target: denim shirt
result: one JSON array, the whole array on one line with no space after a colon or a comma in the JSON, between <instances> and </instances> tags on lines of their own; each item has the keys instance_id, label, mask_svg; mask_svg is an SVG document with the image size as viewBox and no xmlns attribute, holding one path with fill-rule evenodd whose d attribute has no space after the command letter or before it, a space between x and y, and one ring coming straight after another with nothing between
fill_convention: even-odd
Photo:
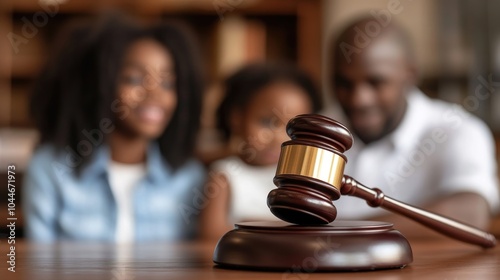
<instances>
[{"instance_id":1,"label":"denim shirt","mask_svg":"<svg viewBox=\"0 0 500 280\"><path fill-rule=\"evenodd\" d=\"M25 175L23 190L23 206L27 237L36 241L77 240L114 241L117 218L117 207L109 183L107 171L110 159L109 148L105 145L96 148L91 160L81 171L80 177L76 174L75 164L70 153L65 151L56 154L54 146L44 145L36 150ZM193 237L197 229L197 218L201 205L193 198L198 197L205 178L205 171L201 164L192 160L173 172L162 156L157 145L151 145L148 150L146 163L147 171L145 176L134 189L133 200L135 227L135 241L172 241Z\"/></svg>"}]
</instances>

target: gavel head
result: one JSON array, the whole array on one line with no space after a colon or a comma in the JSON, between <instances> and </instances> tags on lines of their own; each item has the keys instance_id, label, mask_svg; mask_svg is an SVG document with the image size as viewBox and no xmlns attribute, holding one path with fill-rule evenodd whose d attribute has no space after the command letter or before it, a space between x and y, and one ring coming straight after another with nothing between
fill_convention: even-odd
<instances>
[{"instance_id":1,"label":"gavel head","mask_svg":"<svg viewBox=\"0 0 500 280\"><path fill-rule=\"evenodd\" d=\"M298 224L326 224L332 222L336 217L337 212L333 202L339 198L342 184L344 168L347 160L343 153L351 147L353 142L352 135L345 126L338 122L323 116L310 114L296 116L288 122L286 129L287 133L291 140L283 143L276 173L273 181L278 188L273 190L268 194L267 203L272 213L277 217L288 222Z\"/></svg>"}]
</instances>

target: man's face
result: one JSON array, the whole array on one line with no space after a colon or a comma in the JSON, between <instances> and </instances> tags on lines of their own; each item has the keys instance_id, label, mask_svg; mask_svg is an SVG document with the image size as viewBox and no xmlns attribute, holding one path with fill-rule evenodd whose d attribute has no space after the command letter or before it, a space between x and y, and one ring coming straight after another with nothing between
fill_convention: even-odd
<instances>
[{"instance_id":1,"label":"man's face","mask_svg":"<svg viewBox=\"0 0 500 280\"><path fill-rule=\"evenodd\" d=\"M401 48L395 45L393 41L380 38L361 50L361 53L351 58L350 64L341 54L336 56L333 80L333 87L337 98L349 121L354 133L364 142L368 143L378 140L394 130L402 118L406 108L406 94L413 84L414 75Z\"/></svg>"}]
</instances>

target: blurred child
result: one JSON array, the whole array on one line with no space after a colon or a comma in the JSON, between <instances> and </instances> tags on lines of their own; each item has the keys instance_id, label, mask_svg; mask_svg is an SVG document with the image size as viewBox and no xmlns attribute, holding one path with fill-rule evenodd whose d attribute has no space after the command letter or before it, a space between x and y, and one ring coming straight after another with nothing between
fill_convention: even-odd
<instances>
[{"instance_id":1,"label":"blurred child","mask_svg":"<svg viewBox=\"0 0 500 280\"><path fill-rule=\"evenodd\" d=\"M236 155L218 161L212 164L209 181L206 185L206 193L210 194L211 199L202 213L201 222L201 236L210 239L219 238L237 222L256 220L275 220L266 203L267 193L274 188L273 179L280 153L281 144L289 139L285 131L285 127L289 119L299 114L316 112L320 107L319 95L312 82L305 74L294 68L274 65L255 64L245 67L227 79L226 84L226 95L217 112L218 127L228 143L235 144L237 150Z\"/></svg>"},{"instance_id":2,"label":"blurred child","mask_svg":"<svg viewBox=\"0 0 500 280\"><path fill-rule=\"evenodd\" d=\"M191 216L183 215L180 210L191 206L193 193L204 181L204 168L191 157L199 122L202 88L200 76L189 42L184 33L175 26L164 24L148 27L141 27L113 16L94 24L86 24L73 28L64 44L44 69L32 97L32 113L36 125L40 132L41 140L27 172L23 188L24 210L28 237L38 241L51 241L63 239L125 242L159 240L176 240L187 237L194 232L196 223Z\"/></svg>"}]
</instances>

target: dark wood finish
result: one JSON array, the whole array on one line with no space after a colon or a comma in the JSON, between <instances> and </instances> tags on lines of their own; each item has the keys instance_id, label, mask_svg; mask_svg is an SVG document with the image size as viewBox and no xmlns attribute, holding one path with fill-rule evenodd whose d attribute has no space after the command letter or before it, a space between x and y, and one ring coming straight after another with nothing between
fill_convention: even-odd
<instances>
[{"instance_id":1,"label":"dark wood finish","mask_svg":"<svg viewBox=\"0 0 500 280\"><path fill-rule=\"evenodd\" d=\"M281 222L251 222L237 224L235 229L225 234L218 243L214 253L214 262L224 267L241 269L272 270L285 271L297 264L307 263L317 271L354 271L396 268L401 268L412 262L412 253L410 245L404 236L398 231L393 229L392 224L380 222L360 221L336 221L328 225L308 226L302 226Z\"/></svg>"},{"instance_id":2,"label":"dark wood finish","mask_svg":"<svg viewBox=\"0 0 500 280\"><path fill-rule=\"evenodd\" d=\"M290 223L303 224L327 224L335 220L337 212L336 208L332 202L340 197L340 191L327 183L317 179L304 176L300 176L287 174L274 176L274 183L278 188L271 191L268 196L268 204L272 213L279 218ZM337 154L341 156L347 161L343 153L347 150L351 148L353 141L352 135L345 126L338 122L329 118L318 115L300 115L302 116L291 119L287 125L287 133L292 140L283 143L283 146L297 144L321 148Z\"/></svg>"},{"instance_id":3,"label":"dark wood finish","mask_svg":"<svg viewBox=\"0 0 500 280\"><path fill-rule=\"evenodd\" d=\"M340 155L345 159L347 158L342 154L351 148L353 143L353 137L349 130L341 123L325 116L312 114L306 114L304 115L300 115L290 120L287 125L286 130L291 140L283 143L283 145L299 144L312 146L324 149Z\"/></svg>"},{"instance_id":4,"label":"dark wood finish","mask_svg":"<svg viewBox=\"0 0 500 280\"><path fill-rule=\"evenodd\" d=\"M268 194L267 203L271 212L280 219L291 223L304 225L311 224L327 224L335 220L337 213L337 209L331 200L337 200L340 196L340 192L327 183L313 178L308 178L304 176L292 175L276 175L273 181L279 187L273 190ZM305 189L303 186L309 186Z\"/></svg>"},{"instance_id":5,"label":"dark wood finish","mask_svg":"<svg viewBox=\"0 0 500 280\"><path fill-rule=\"evenodd\" d=\"M322 191L332 189L327 187L328 183L301 175L295 175L281 174L274 182L279 187L268 194L268 204L272 211L277 217L289 222L301 224L322 224L333 221L336 215L336 211L333 201L337 199L338 195L332 195L330 191ZM379 189L370 189L357 182L353 178L344 176L340 192L344 195L355 196L366 200L371 207L381 207L399 214L403 215L450 237L486 248L494 247L496 243L495 236L478 229L448 218L406 204L385 196ZM352 144L352 136L345 126L324 116L314 115L300 115L291 120L287 126L287 133L292 139L282 145L291 145L295 144L308 145L327 150L339 154L350 148ZM273 211L275 204L279 211ZM286 208L288 202L291 206Z\"/></svg>"},{"instance_id":6,"label":"dark wood finish","mask_svg":"<svg viewBox=\"0 0 500 280\"><path fill-rule=\"evenodd\" d=\"M434 230L455 239L472 244L478 245L485 248L490 248L496 246L496 240L493 235L476 228L457 221L404 203L392 198L385 196L381 190L376 188L371 189L361 184L349 176L344 176L344 181L341 193L345 195L353 196L361 198L367 201L368 205L375 207L381 207L395 213L400 214Z\"/></svg>"},{"instance_id":7,"label":"dark wood finish","mask_svg":"<svg viewBox=\"0 0 500 280\"><path fill-rule=\"evenodd\" d=\"M6 257L8 246L4 240L0 240L0 279L17 280L31 279L42 280L67 279L76 280L104 280L173 279L177 280L192 279L209 280L257 279L264 280L271 279L306 280L347 279L389 279L393 280L422 279L470 279L493 280L500 279L500 246L490 250L482 250L451 240L435 242L423 241L412 243L414 261L403 269L398 269L356 272L306 273L306 270L312 272L307 261L298 263L293 267L281 272L264 272L221 269L214 265L212 259L215 243L192 243L176 244L154 243L129 246L92 243L86 244L63 243L52 245L35 245L16 240L16 273L7 272Z\"/></svg>"}]
</instances>

